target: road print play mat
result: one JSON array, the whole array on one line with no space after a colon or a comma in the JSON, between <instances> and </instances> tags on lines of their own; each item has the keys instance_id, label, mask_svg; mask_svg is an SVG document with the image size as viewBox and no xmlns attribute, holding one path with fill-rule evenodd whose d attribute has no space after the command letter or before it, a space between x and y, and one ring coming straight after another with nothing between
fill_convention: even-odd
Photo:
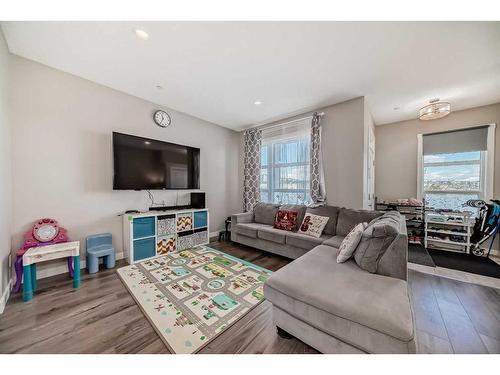
<instances>
[{"instance_id":1,"label":"road print play mat","mask_svg":"<svg viewBox=\"0 0 500 375\"><path fill-rule=\"evenodd\" d=\"M176 353L194 353L243 316L264 299L263 292L263 284L273 272L206 246L199 246L190 249L172 253L150 260L123 267L116 271L148 319L170 350Z\"/></svg>"}]
</instances>

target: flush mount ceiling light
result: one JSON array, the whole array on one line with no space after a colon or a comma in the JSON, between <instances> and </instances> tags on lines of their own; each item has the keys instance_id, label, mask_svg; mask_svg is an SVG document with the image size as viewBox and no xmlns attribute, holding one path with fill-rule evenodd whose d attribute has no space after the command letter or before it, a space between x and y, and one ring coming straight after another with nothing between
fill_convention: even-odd
<instances>
[{"instance_id":1,"label":"flush mount ceiling light","mask_svg":"<svg viewBox=\"0 0 500 375\"><path fill-rule=\"evenodd\" d=\"M440 102L438 97L429 101L429 105L425 106L419 110L419 119L424 121L437 119L442 118L450 114L451 110L451 106L449 102Z\"/></svg>"},{"instance_id":2,"label":"flush mount ceiling light","mask_svg":"<svg viewBox=\"0 0 500 375\"><path fill-rule=\"evenodd\" d=\"M253 103L258 106L262 104L262 101L258 100L257 100Z\"/></svg>"},{"instance_id":3,"label":"flush mount ceiling light","mask_svg":"<svg viewBox=\"0 0 500 375\"><path fill-rule=\"evenodd\" d=\"M150 39L149 38L149 34L145 31L141 29L136 29L135 32L136 36L141 39L144 40Z\"/></svg>"}]
</instances>

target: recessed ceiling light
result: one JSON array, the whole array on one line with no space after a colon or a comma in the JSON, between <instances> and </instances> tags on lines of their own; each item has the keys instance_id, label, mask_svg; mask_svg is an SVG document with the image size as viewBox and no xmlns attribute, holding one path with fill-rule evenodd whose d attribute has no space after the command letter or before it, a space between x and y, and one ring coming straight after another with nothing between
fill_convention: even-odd
<instances>
[{"instance_id":1,"label":"recessed ceiling light","mask_svg":"<svg viewBox=\"0 0 500 375\"><path fill-rule=\"evenodd\" d=\"M395 110L395 111L400 109L400 107L394 107L393 110Z\"/></svg>"},{"instance_id":2,"label":"recessed ceiling light","mask_svg":"<svg viewBox=\"0 0 500 375\"><path fill-rule=\"evenodd\" d=\"M144 141L144 144L149 145L152 143L149 141Z\"/></svg>"},{"instance_id":3,"label":"recessed ceiling light","mask_svg":"<svg viewBox=\"0 0 500 375\"><path fill-rule=\"evenodd\" d=\"M156 84L156 88L160 90L163 89L163 86L158 84L157 86Z\"/></svg>"},{"instance_id":4,"label":"recessed ceiling light","mask_svg":"<svg viewBox=\"0 0 500 375\"><path fill-rule=\"evenodd\" d=\"M141 29L136 29L135 32L136 36L141 39L144 40L148 40L149 38L149 34L145 31Z\"/></svg>"},{"instance_id":5,"label":"recessed ceiling light","mask_svg":"<svg viewBox=\"0 0 500 375\"><path fill-rule=\"evenodd\" d=\"M257 104L257 106L262 104L262 101L258 100L257 99L254 103L256 106Z\"/></svg>"}]
</instances>

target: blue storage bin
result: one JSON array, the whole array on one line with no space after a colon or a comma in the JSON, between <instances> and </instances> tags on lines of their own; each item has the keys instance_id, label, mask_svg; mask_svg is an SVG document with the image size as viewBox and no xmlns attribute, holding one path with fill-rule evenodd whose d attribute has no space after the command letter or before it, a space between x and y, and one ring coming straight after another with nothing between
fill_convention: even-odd
<instances>
[{"instance_id":1,"label":"blue storage bin","mask_svg":"<svg viewBox=\"0 0 500 375\"><path fill-rule=\"evenodd\" d=\"M133 241L134 250L133 248L134 261L145 259L156 255L155 238L151 237L152 238L148 238L136 240Z\"/></svg>"},{"instance_id":2,"label":"blue storage bin","mask_svg":"<svg viewBox=\"0 0 500 375\"><path fill-rule=\"evenodd\" d=\"M208 215L207 211L197 211L199 212L194 212L194 226L195 230L197 228L206 227L207 225L208 219Z\"/></svg>"},{"instance_id":3,"label":"blue storage bin","mask_svg":"<svg viewBox=\"0 0 500 375\"><path fill-rule=\"evenodd\" d=\"M133 229L133 239L141 238L155 235L155 217L144 217L140 218L135 218L132 223Z\"/></svg>"}]
</instances>

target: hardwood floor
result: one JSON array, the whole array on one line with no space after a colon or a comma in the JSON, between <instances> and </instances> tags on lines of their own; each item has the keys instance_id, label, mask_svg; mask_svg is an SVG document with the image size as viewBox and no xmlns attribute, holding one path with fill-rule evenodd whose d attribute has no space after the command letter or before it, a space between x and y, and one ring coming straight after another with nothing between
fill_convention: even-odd
<instances>
[{"instance_id":1,"label":"hardwood floor","mask_svg":"<svg viewBox=\"0 0 500 375\"><path fill-rule=\"evenodd\" d=\"M0 353L168 353L167 349L119 279L115 271L102 269L99 273L90 275L83 272L81 289L74 290L66 275L39 280L39 288L32 302L23 303L20 294L11 297L4 312L0 317ZM416 318L418 353L500 353L500 290L457 281L409 270L409 282ZM264 301L205 347L200 353L317 353L314 349L294 338L288 339L278 337L272 321L270 302ZM289 259L244 246L222 242L213 242L210 246L274 271L289 263ZM122 260L117 267L125 265Z\"/></svg>"}]
</instances>

